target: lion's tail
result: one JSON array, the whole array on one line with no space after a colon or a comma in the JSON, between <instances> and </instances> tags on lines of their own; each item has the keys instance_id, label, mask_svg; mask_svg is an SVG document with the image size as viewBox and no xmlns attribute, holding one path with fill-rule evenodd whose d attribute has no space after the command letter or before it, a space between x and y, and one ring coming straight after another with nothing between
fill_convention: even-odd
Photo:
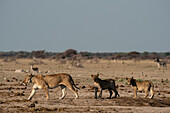
<instances>
[{"instance_id":1,"label":"lion's tail","mask_svg":"<svg viewBox=\"0 0 170 113\"><path fill-rule=\"evenodd\" d=\"M148 98L152 99L154 96L154 86L152 82L150 84L150 90L151 96Z\"/></svg>"},{"instance_id":2,"label":"lion's tail","mask_svg":"<svg viewBox=\"0 0 170 113\"><path fill-rule=\"evenodd\" d=\"M75 88L79 89L81 89L77 87L74 82L71 76L70 75L70 79L72 83L72 84Z\"/></svg>"}]
</instances>

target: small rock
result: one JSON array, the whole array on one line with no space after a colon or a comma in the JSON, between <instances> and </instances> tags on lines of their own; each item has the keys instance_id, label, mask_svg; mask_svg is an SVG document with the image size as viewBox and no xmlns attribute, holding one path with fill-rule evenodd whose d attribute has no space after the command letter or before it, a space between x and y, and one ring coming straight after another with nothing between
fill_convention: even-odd
<instances>
[{"instance_id":1,"label":"small rock","mask_svg":"<svg viewBox=\"0 0 170 113\"><path fill-rule=\"evenodd\" d=\"M10 82L11 81L7 79L6 82Z\"/></svg>"},{"instance_id":2,"label":"small rock","mask_svg":"<svg viewBox=\"0 0 170 113\"><path fill-rule=\"evenodd\" d=\"M38 101L34 101L33 104L38 104Z\"/></svg>"},{"instance_id":3,"label":"small rock","mask_svg":"<svg viewBox=\"0 0 170 113\"><path fill-rule=\"evenodd\" d=\"M120 85L120 87L126 87L124 85ZM118 85L115 87L118 88Z\"/></svg>"},{"instance_id":4,"label":"small rock","mask_svg":"<svg viewBox=\"0 0 170 113\"><path fill-rule=\"evenodd\" d=\"M30 108L35 107L35 104L34 103L31 104L27 107L32 107Z\"/></svg>"},{"instance_id":5,"label":"small rock","mask_svg":"<svg viewBox=\"0 0 170 113\"><path fill-rule=\"evenodd\" d=\"M82 89L87 88L84 86L82 86Z\"/></svg>"},{"instance_id":6,"label":"small rock","mask_svg":"<svg viewBox=\"0 0 170 113\"><path fill-rule=\"evenodd\" d=\"M168 83L168 79L166 79L165 82Z\"/></svg>"},{"instance_id":7,"label":"small rock","mask_svg":"<svg viewBox=\"0 0 170 113\"><path fill-rule=\"evenodd\" d=\"M18 79L14 77L12 79L16 81L17 83L18 81Z\"/></svg>"}]
</instances>

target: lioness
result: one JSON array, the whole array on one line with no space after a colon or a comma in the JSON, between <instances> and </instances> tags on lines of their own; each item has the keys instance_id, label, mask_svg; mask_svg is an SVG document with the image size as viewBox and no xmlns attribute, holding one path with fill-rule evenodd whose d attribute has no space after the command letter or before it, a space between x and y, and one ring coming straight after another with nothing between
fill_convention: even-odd
<instances>
[{"instance_id":1,"label":"lioness","mask_svg":"<svg viewBox=\"0 0 170 113\"><path fill-rule=\"evenodd\" d=\"M79 89L75 84L72 78L69 74L63 73L58 73L60 74L45 75L47 76L39 75L27 75L24 80L23 82L26 86L29 83L34 83L31 94L30 95L28 99L29 100L31 100L35 93L37 89L42 89L42 87L45 91L47 101L49 98L49 91L47 90L60 86L62 91L62 97L58 99L62 99L64 98L66 94L65 93L66 86L72 91L73 91L76 96L75 100L76 99L78 98L77 90L75 90L75 88Z\"/></svg>"},{"instance_id":2,"label":"lioness","mask_svg":"<svg viewBox=\"0 0 170 113\"><path fill-rule=\"evenodd\" d=\"M152 99L154 96L154 88L153 90L154 86L153 83L151 81L147 81L146 79L146 81L142 81L140 82L134 79L133 80L133 76L132 78L127 78L127 82L130 86L131 84L134 91L134 95L135 93L134 98L138 97L137 96L137 90L142 91L144 90L145 94L144 98L145 98L149 95L148 94L150 90L151 96L148 98Z\"/></svg>"},{"instance_id":3,"label":"lioness","mask_svg":"<svg viewBox=\"0 0 170 113\"><path fill-rule=\"evenodd\" d=\"M116 98L118 94L119 97L118 91L116 90L115 81L113 79L109 79L101 80L99 77L98 79L99 75L100 74L94 75L91 74L91 76L94 82L95 90L95 97L93 97L97 99L97 92L99 88L100 90L99 98L102 98L102 90L108 89L110 94L110 96L108 97L110 100L113 93L112 90L113 90L115 94L114 98Z\"/></svg>"}]
</instances>

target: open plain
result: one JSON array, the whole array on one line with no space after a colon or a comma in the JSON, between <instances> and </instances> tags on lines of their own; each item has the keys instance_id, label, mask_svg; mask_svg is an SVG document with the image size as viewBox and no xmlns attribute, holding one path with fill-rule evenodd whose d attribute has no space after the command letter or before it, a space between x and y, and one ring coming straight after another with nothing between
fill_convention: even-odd
<instances>
[{"instance_id":1,"label":"open plain","mask_svg":"<svg viewBox=\"0 0 170 113\"><path fill-rule=\"evenodd\" d=\"M167 65L167 70L162 68L159 70L156 63L152 60L141 60L135 63L134 60L104 60L100 59L90 60L80 60L78 66L73 65L75 61L69 60L63 60L41 59L23 59L7 60L1 59L0 62L0 112L50 112L79 112L94 113L103 112L107 113L112 112L138 112L142 113L146 112L151 113L166 113L170 112L170 70L168 62ZM67 88L67 94L65 98L61 100L57 99L61 96L61 90L59 87L55 89L50 89L50 99L46 100L45 94L44 90L38 90L31 101L26 100L30 94L33 84L29 84L27 87L22 85L23 78L30 73L30 64L34 64L34 66L39 68L39 73L44 75L58 73L66 73L70 74L73 78L75 83L81 89L78 91L79 99L74 99L75 95ZM101 79L111 78L116 80L116 85L118 85L118 90L120 97L110 99L106 99L109 95L109 91L103 91L103 99L94 99L94 89L92 80L90 74L96 74L99 73ZM133 92L131 86L128 85L126 81L126 77L133 77L138 80L148 80L152 81L154 85L155 95L153 99L143 98L144 94L145 93L139 92L137 98L133 98Z\"/></svg>"}]
</instances>

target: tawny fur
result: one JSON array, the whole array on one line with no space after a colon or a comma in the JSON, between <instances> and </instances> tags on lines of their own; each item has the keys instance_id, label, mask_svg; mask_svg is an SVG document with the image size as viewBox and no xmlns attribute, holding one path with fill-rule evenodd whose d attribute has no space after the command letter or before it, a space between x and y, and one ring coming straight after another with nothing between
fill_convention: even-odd
<instances>
[{"instance_id":1,"label":"tawny fur","mask_svg":"<svg viewBox=\"0 0 170 113\"><path fill-rule=\"evenodd\" d=\"M127 83L132 86L132 87L134 91L134 98L138 97L137 96L137 91L144 91L145 93L144 99L145 98L149 95L149 91L151 95L149 98L152 99L154 96L154 86L152 82L150 81L145 80L147 81L140 81L142 82L135 80L137 79L133 79L133 77L131 78L127 78Z\"/></svg>"},{"instance_id":2,"label":"tawny fur","mask_svg":"<svg viewBox=\"0 0 170 113\"><path fill-rule=\"evenodd\" d=\"M63 73L58 73L60 74L45 75L47 76L39 75L27 75L22 83L27 84L32 82L34 84L32 90L32 91L28 99L29 100L31 100L35 93L37 89L44 89L47 98L45 99L49 99L49 91L47 90L60 86L62 91L62 97L59 99L63 99L65 96L66 95L65 92L66 87L68 87L75 95L77 100L78 97L77 90L75 90L75 88L79 89L75 84L72 78L69 74Z\"/></svg>"}]
</instances>

